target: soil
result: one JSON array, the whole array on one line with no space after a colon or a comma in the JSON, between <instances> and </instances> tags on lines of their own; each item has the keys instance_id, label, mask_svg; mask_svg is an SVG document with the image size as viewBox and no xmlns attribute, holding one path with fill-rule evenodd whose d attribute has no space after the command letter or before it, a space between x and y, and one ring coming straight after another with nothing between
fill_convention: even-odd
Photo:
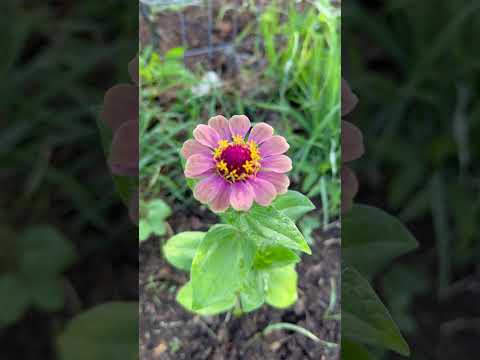
<instances>
[{"instance_id":1,"label":"soil","mask_svg":"<svg viewBox=\"0 0 480 360\"><path fill-rule=\"evenodd\" d=\"M334 360L339 359L339 347L313 341L298 333L287 331L275 331L264 337L259 334L267 326L274 323L283 322L293 323L311 331L323 341L338 344L340 340L340 321L326 318L327 314L340 314L340 259L341 247L338 224L334 224L331 229L325 232L315 232L311 256L305 255L297 266L299 276L298 285L298 299L295 305L288 309L280 310L264 305L256 311L237 318L228 313L209 317L201 317L187 311L176 302L175 297L178 290L188 279L188 275L171 267L161 256L161 240L153 238L141 245L140 252L140 271L139 275L140 287L140 360L177 359L212 359L217 360L230 359L311 359ZM214 219L208 224L200 221L203 216L185 216L175 219L176 224L171 224L178 232L188 230L207 230ZM337 300L331 304L332 284L335 288Z\"/></svg>"}]
</instances>

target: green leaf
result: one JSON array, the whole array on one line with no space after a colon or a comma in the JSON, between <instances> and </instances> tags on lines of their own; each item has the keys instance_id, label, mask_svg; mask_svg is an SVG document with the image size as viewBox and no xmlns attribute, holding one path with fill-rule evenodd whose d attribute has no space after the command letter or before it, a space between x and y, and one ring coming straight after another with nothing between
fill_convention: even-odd
<instances>
[{"instance_id":1,"label":"green leaf","mask_svg":"<svg viewBox=\"0 0 480 360\"><path fill-rule=\"evenodd\" d=\"M182 59L184 55L185 50L181 47L176 47L168 50L165 54L165 59L170 60L175 60Z\"/></svg>"},{"instance_id":2,"label":"green leaf","mask_svg":"<svg viewBox=\"0 0 480 360\"><path fill-rule=\"evenodd\" d=\"M227 311L235 305L236 299L234 295L227 299L203 308L195 310L193 310L192 303L192 298L193 292L191 282L187 282L179 291L177 295L176 299L183 307L189 311L197 313L206 316L213 315Z\"/></svg>"},{"instance_id":3,"label":"green leaf","mask_svg":"<svg viewBox=\"0 0 480 360\"><path fill-rule=\"evenodd\" d=\"M147 218L153 233L160 236L164 235L166 231L165 224L165 220L171 213L171 209L162 199L156 199L151 201L147 204L148 214Z\"/></svg>"},{"instance_id":4,"label":"green leaf","mask_svg":"<svg viewBox=\"0 0 480 360\"><path fill-rule=\"evenodd\" d=\"M13 274L7 273L0 275L0 294L3 294L0 297L0 328L12 324L19 319L27 308L31 301L30 294L28 289L22 280Z\"/></svg>"},{"instance_id":5,"label":"green leaf","mask_svg":"<svg viewBox=\"0 0 480 360\"><path fill-rule=\"evenodd\" d=\"M239 215L233 220L235 224L255 240L257 246L261 246L265 242L271 245L276 245L281 246L311 254L311 251L303 236L291 219L273 207L269 207L253 206L248 213Z\"/></svg>"},{"instance_id":6,"label":"green leaf","mask_svg":"<svg viewBox=\"0 0 480 360\"><path fill-rule=\"evenodd\" d=\"M192 263L191 272L191 279L193 291L193 297L192 308L195 310L207 307L230 298L238 290L241 280L240 280L242 253L242 235L239 230L232 226L228 225L215 225L208 232L198 248Z\"/></svg>"},{"instance_id":7,"label":"green leaf","mask_svg":"<svg viewBox=\"0 0 480 360\"><path fill-rule=\"evenodd\" d=\"M170 238L163 247L163 253L168 262L179 269L187 271L190 271L193 259L198 247L205 236L206 232L182 232Z\"/></svg>"},{"instance_id":8,"label":"green leaf","mask_svg":"<svg viewBox=\"0 0 480 360\"><path fill-rule=\"evenodd\" d=\"M31 276L36 275L44 277L47 274L57 274L65 270L74 262L75 256L75 250L72 244L60 233L55 228L48 226L40 226L27 229L19 237L18 241L24 252L24 256L20 260L20 268L22 272Z\"/></svg>"},{"instance_id":9,"label":"green leaf","mask_svg":"<svg viewBox=\"0 0 480 360\"><path fill-rule=\"evenodd\" d=\"M389 313L368 282L361 274L352 267L348 267L342 271L342 337L352 340L367 344L382 346L406 356L410 354L409 346L403 338L400 332Z\"/></svg>"},{"instance_id":10,"label":"green leaf","mask_svg":"<svg viewBox=\"0 0 480 360\"><path fill-rule=\"evenodd\" d=\"M355 205L342 219L342 257L346 264L353 266L369 278L373 276L390 263L393 259L410 251L417 247L417 242L401 222L394 217L377 208L363 205Z\"/></svg>"},{"instance_id":11,"label":"green leaf","mask_svg":"<svg viewBox=\"0 0 480 360\"><path fill-rule=\"evenodd\" d=\"M57 341L59 357L63 360L106 360L129 359L138 359L138 302L110 302L95 307L73 318L64 331L59 337Z\"/></svg>"},{"instance_id":12,"label":"green leaf","mask_svg":"<svg viewBox=\"0 0 480 360\"><path fill-rule=\"evenodd\" d=\"M245 280L241 289L240 296L242 311L249 312L257 309L264 303L265 299L265 285L264 281L265 275L258 271L254 270L250 271Z\"/></svg>"},{"instance_id":13,"label":"green leaf","mask_svg":"<svg viewBox=\"0 0 480 360\"><path fill-rule=\"evenodd\" d=\"M287 265L294 264L300 261L300 257L293 251L285 247L273 244L273 245L268 244L264 246L257 251L254 262L254 268L262 270L269 269L277 267L283 267Z\"/></svg>"},{"instance_id":14,"label":"green leaf","mask_svg":"<svg viewBox=\"0 0 480 360\"><path fill-rule=\"evenodd\" d=\"M57 311L62 309L64 304L65 297L64 288L62 283L60 279L54 278L49 278L35 277L28 285L32 300L32 302L40 308L47 311Z\"/></svg>"},{"instance_id":15,"label":"green leaf","mask_svg":"<svg viewBox=\"0 0 480 360\"><path fill-rule=\"evenodd\" d=\"M272 269L265 272L267 275L267 285L266 302L270 305L279 308L286 308L294 304L297 299L297 274L294 265Z\"/></svg>"},{"instance_id":16,"label":"green leaf","mask_svg":"<svg viewBox=\"0 0 480 360\"><path fill-rule=\"evenodd\" d=\"M365 347L355 342L346 339L342 339L341 348L341 360L373 360L373 358L370 354Z\"/></svg>"},{"instance_id":17,"label":"green leaf","mask_svg":"<svg viewBox=\"0 0 480 360\"><path fill-rule=\"evenodd\" d=\"M139 224L139 240L142 242L148 239L149 238L152 231L151 227L148 221L144 219L140 219Z\"/></svg>"},{"instance_id":18,"label":"green leaf","mask_svg":"<svg viewBox=\"0 0 480 360\"><path fill-rule=\"evenodd\" d=\"M315 205L312 203L308 197L296 191L289 190L288 192L284 194L277 197L274 201L272 205L278 210L290 218L295 222L305 214L315 209Z\"/></svg>"}]
</instances>

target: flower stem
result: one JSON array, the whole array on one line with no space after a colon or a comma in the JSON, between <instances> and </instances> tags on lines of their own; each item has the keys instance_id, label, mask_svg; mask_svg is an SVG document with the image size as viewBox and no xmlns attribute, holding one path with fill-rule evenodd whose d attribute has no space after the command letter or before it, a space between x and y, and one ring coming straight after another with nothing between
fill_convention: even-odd
<instances>
[{"instance_id":1,"label":"flower stem","mask_svg":"<svg viewBox=\"0 0 480 360\"><path fill-rule=\"evenodd\" d=\"M242 307L241 300L239 293L237 293L236 296L236 300L235 309L234 307L233 313L236 317L240 317L242 316L244 312Z\"/></svg>"}]
</instances>

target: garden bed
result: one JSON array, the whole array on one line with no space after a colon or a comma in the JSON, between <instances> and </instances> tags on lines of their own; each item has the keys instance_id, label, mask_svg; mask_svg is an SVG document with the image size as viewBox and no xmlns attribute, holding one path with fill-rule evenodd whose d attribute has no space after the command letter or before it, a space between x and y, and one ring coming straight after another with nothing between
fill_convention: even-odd
<instances>
[{"instance_id":1,"label":"garden bed","mask_svg":"<svg viewBox=\"0 0 480 360\"><path fill-rule=\"evenodd\" d=\"M330 360L339 359L339 348L323 342L338 344L340 339L340 321L334 319L340 312L340 257L341 247L338 229L335 225L327 232L316 231L314 235L315 242L312 246L312 256L305 255L296 267L299 274L298 287L298 299L295 305L286 310L280 310L264 305L258 310L238 318L228 314L209 317L200 317L185 310L175 301L177 290L188 281L188 275L173 268L164 259L161 253L161 243L159 239L151 239L140 248L140 356L141 360L174 359L320 359ZM310 331L320 338L322 342L315 342L298 333L287 331L275 331L264 337L258 335L269 325L281 322L286 322L298 325ZM177 217L171 226L180 231L191 229L203 231L209 227L197 215Z\"/></svg>"}]
</instances>

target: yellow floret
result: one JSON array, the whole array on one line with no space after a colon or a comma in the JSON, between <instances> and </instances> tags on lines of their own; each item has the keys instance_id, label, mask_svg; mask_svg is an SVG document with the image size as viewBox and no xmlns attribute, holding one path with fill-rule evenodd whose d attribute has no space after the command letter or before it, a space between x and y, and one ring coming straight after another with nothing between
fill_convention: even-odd
<instances>
[{"instance_id":1,"label":"yellow floret","mask_svg":"<svg viewBox=\"0 0 480 360\"><path fill-rule=\"evenodd\" d=\"M242 136L238 135L234 135L233 138L233 143L236 144L244 144L244 141Z\"/></svg>"}]
</instances>

